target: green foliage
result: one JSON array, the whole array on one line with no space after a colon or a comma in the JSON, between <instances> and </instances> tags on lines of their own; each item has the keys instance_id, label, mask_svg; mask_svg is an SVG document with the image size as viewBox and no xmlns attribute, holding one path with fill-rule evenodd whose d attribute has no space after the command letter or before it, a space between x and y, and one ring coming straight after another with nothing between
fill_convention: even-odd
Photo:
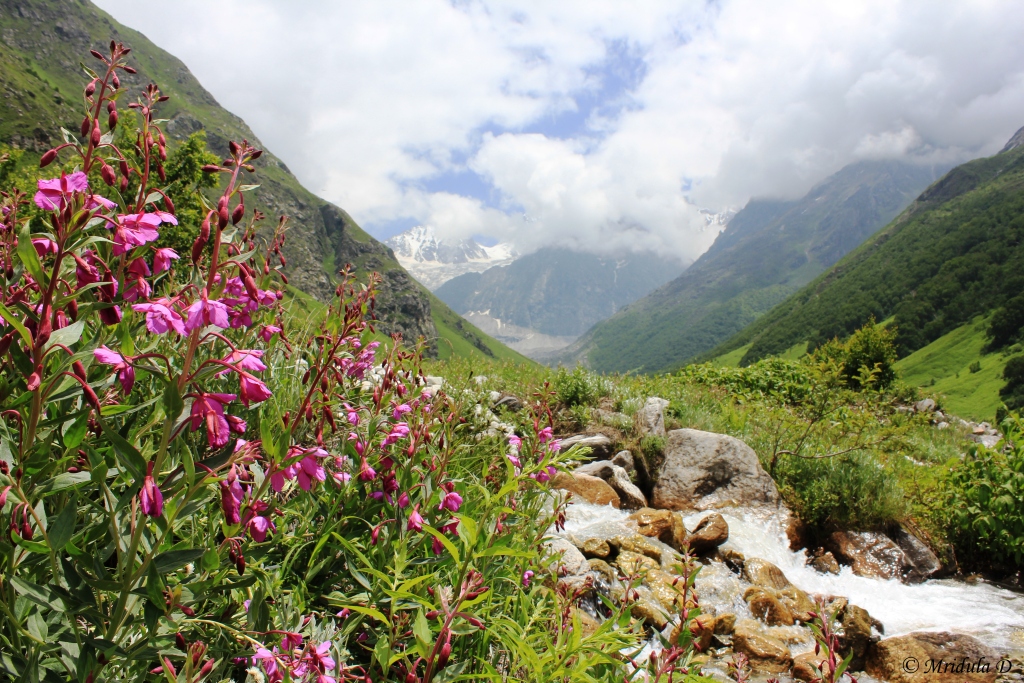
<instances>
[{"instance_id":1,"label":"green foliage","mask_svg":"<svg viewBox=\"0 0 1024 683\"><path fill-rule=\"evenodd\" d=\"M844 341L834 338L814 351L814 360L837 363L847 384L856 389L873 388L888 389L896 379L895 363L897 359L895 344L897 333L895 329L882 326L875 323L871 317L868 322Z\"/></svg>"},{"instance_id":2,"label":"green foliage","mask_svg":"<svg viewBox=\"0 0 1024 683\"><path fill-rule=\"evenodd\" d=\"M1003 400L1007 408L1013 411L1024 411L1024 356L1016 356L1008 361L1004 369L1003 377L1006 381L1005 385L1000 391L1000 396Z\"/></svg>"},{"instance_id":3,"label":"green foliage","mask_svg":"<svg viewBox=\"0 0 1024 683\"><path fill-rule=\"evenodd\" d=\"M999 349L1019 340L1024 329L1024 294L1019 294L1009 300L992 315L988 330L988 335L991 340L990 348Z\"/></svg>"},{"instance_id":4,"label":"green foliage","mask_svg":"<svg viewBox=\"0 0 1024 683\"><path fill-rule=\"evenodd\" d=\"M1007 440L992 450L980 445L972 447L962 462L953 468L945 488L950 536L955 545L960 561L969 566L987 568L1015 568L1024 565L1024 507L1020 504L1024 497L1024 424L1018 416L1012 416L1001 424Z\"/></svg>"},{"instance_id":5,"label":"green foliage","mask_svg":"<svg viewBox=\"0 0 1024 683\"><path fill-rule=\"evenodd\" d=\"M580 366L576 366L570 371L563 367L558 369L553 381L556 396L560 403L568 407L596 405L599 398L608 393L599 376Z\"/></svg>"},{"instance_id":6,"label":"green foliage","mask_svg":"<svg viewBox=\"0 0 1024 683\"><path fill-rule=\"evenodd\" d=\"M173 247L183 258L189 253L207 211L202 203L202 190L217 188L216 174L202 173L202 167L207 164L218 164L218 157L207 150L205 131L196 131L169 154L166 166L166 183L164 190L171 198L175 206L178 225L169 227L161 232L161 246Z\"/></svg>"}]
</instances>

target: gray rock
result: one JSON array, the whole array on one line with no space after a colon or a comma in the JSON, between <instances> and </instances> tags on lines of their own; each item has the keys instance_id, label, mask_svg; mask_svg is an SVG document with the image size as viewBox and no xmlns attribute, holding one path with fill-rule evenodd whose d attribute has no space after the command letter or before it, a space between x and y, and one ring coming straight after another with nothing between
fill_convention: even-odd
<instances>
[{"instance_id":1,"label":"gray rock","mask_svg":"<svg viewBox=\"0 0 1024 683\"><path fill-rule=\"evenodd\" d=\"M523 408L523 404L522 400L515 396L510 394L502 395L497 401L494 402L494 408L505 407L513 412L517 412Z\"/></svg>"},{"instance_id":2,"label":"gray rock","mask_svg":"<svg viewBox=\"0 0 1024 683\"><path fill-rule=\"evenodd\" d=\"M944 421L941 421L936 424L936 428L942 430L942 429L946 429L950 426L948 422Z\"/></svg>"},{"instance_id":3,"label":"gray rock","mask_svg":"<svg viewBox=\"0 0 1024 683\"><path fill-rule=\"evenodd\" d=\"M563 451L575 445L591 448L592 456L597 459L607 459L613 451L613 443L610 438L602 434L577 434L561 440L561 445Z\"/></svg>"},{"instance_id":4,"label":"gray rock","mask_svg":"<svg viewBox=\"0 0 1024 683\"><path fill-rule=\"evenodd\" d=\"M589 571L589 564L583 554L569 541L563 538L550 538L544 542L546 552L552 559L552 564L556 563L560 573L564 572L564 576L583 576Z\"/></svg>"},{"instance_id":5,"label":"gray rock","mask_svg":"<svg viewBox=\"0 0 1024 683\"><path fill-rule=\"evenodd\" d=\"M897 532L893 535L893 539L906 556L910 566L904 577L905 582L914 583L923 581L941 570L943 566L935 554L926 544L904 527L900 526Z\"/></svg>"},{"instance_id":6,"label":"gray rock","mask_svg":"<svg viewBox=\"0 0 1024 683\"><path fill-rule=\"evenodd\" d=\"M639 434L642 436L665 436L666 433L664 421L664 409L669 406L669 401L661 398L652 397L647 399L644 405L636 414L636 420Z\"/></svg>"},{"instance_id":7,"label":"gray rock","mask_svg":"<svg viewBox=\"0 0 1024 683\"><path fill-rule=\"evenodd\" d=\"M598 423L619 428L624 428L628 426L630 422L630 418L625 414L618 412L596 408L591 411L591 418Z\"/></svg>"},{"instance_id":8,"label":"gray rock","mask_svg":"<svg viewBox=\"0 0 1024 683\"><path fill-rule=\"evenodd\" d=\"M995 448L1002 439L1000 435L983 434L981 435L972 435L971 440L982 445L987 448Z\"/></svg>"},{"instance_id":9,"label":"gray rock","mask_svg":"<svg viewBox=\"0 0 1024 683\"><path fill-rule=\"evenodd\" d=\"M761 466L755 451L740 440L730 436L690 429L682 429L668 432L664 453L664 461L659 470L653 492L652 506L660 509L683 510L690 509L703 510L732 506L762 506L778 507L780 500L779 493L774 482Z\"/></svg>"},{"instance_id":10,"label":"gray rock","mask_svg":"<svg viewBox=\"0 0 1024 683\"><path fill-rule=\"evenodd\" d=\"M915 412L922 413L932 413L936 408L937 404L932 398L925 398L915 403L914 408Z\"/></svg>"},{"instance_id":11,"label":"gray rock","mask_svg":"<svg viewBox=\"0 0 1024 683\"><path fill-rule=\"evenodd\" d=\"M624 469L631 474L635 468L633 456L631 454L627 449L619 452L611 459L611 463Z\"/></svg>"}]
</instances>

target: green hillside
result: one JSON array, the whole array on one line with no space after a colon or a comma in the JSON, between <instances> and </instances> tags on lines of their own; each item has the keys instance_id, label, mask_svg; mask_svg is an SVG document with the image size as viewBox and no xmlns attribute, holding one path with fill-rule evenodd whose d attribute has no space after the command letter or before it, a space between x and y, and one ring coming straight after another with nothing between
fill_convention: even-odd
<instances>
[{"instance_id":1,"label":"green hillside","mask_svg":"<svg viewBox=\"0 0 1024 683\"><path fill-rule=\"evenodd\" d=\"M753 200L735 216L711 248L681 276L596 326L574 345L563 360L583 363L598 371L653 372L676 368L728 339L802 287L893 218L936 178L935 169L891 161L870 161L850 165L822 182L799 201Z\"/></svg>"},{"instance_id":2,"label":"green hillside","mask_svg":"<svg viewBox=\"0 0 1024 683\"><path fill-rule=\"evenodd\" d=\"M899 218L774 310L706 355L724 358L745 347L740 363L744 365L807 341L812 349L832 337L845 337L871 318L891 321L896 327L902 370L907 380L947 396L948 405L954 412L991 419L998 404L1002 369L1020 336L1024 318L1020 314L1024 284L1024 147L1008 148L999 154L958 166L922 194ZM980 362L980 371L968 372L970 364ZM991 320L1002 321L998 335Z\"/></svg>"},{"instance_id":3,"label":"green hillside","mask_svg":"<svg viewBox=\"0 0 1024 683\"><path fill-rule=\"evenodd\" d=\"M23 165L32 165L39 155L57 143L59 127L76 130L81 116L82 63L91 48L102 48L113 38L133 48L129 60L139 73L125 76L125 84L132 97L152 81L171 99L161 105L161 115L168 121L163 125L172 149L196 131L204 131L209 149L219 156L227 155L227 141L245 138L260 146L253 132L243 120L221 107L177 58L156 46L140 33L122 25L88 1L38 0L30 1L0 0L3 34L0 49L0 143L25 151ZM390 249L365 233L345 211L306 190L283 163L268 151L257 161L260 189L254 207L270 217L288 214L291 227L284 251L290 285L323 301L333 293L336 268L350 262L361 272L379 271L383 277L377 300L377 313L384 332L401 332L409 341L421 336L431 340L450 338L448 346L461 349L476 348L469 340L484 338L479 331L463 332L453 325L444 333L435 327L435 320L457 317L398 265ZM488 337L484 345L502 350L501 344Z\"/></svg>"}]
</instances>

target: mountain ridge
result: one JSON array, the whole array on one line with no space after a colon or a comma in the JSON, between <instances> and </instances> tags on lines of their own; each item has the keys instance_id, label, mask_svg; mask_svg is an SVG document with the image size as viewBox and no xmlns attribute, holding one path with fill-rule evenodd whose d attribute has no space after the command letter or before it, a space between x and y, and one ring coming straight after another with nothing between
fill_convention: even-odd
<instances>
[{"instance_id":1,"label":"mountain ridge","mask_svg":"<svg viewBox=\"0 0 1024 683\"><path fill-rule=\"evenodd\" d=\"M469 272L482 272L490 267L509 264L520 255L511 244L501 243L488 247L480 244L472 239L450 240L439 239L433 229L427 226L418 226L383 241L385 245L391 248L398 262L415 278L433 292L450 279Z\"/></svg>"}]
</instances>

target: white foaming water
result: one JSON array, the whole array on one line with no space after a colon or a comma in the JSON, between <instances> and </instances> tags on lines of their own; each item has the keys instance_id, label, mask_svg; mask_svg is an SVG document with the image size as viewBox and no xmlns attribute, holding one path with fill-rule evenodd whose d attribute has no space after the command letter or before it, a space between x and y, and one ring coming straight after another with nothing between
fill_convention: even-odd
<instances>
[{"instance_id":1,"label":"white foaming water","mask_svg":"<svg viewBox=\"0 0 1024 683\"><path fill-rule=\"evenodd\" d=\"M853 575L849 567L843 567L839 575L822 574L807 565L806 551L791 552L784 530L785 513L772 515L752 509L731 508L718 510L729 523L730 536L723 548L735 550L750 558L761 558L778 566L792 583L807 593L847 597L852 603L865 609L885 626L885 638L917 631L955 631L975 636L984 643L1008 653L1024 651L1024 596L984 583L972 585L952 580L933 580L915 585L904 584L897 580L881 580ZM608 538L624 533L635 532L636 526L628 520L629 513L606 506L575 503L568 508L564 536L582 539L592 537ZM746 584L722 565L715 563L705 567L698 577L698 592L703 602L721 611L732 611L742 616L749 614L741 595ZM690 530L707 512L690 514L684 520Z\"/></svg>"}]
</instances>

